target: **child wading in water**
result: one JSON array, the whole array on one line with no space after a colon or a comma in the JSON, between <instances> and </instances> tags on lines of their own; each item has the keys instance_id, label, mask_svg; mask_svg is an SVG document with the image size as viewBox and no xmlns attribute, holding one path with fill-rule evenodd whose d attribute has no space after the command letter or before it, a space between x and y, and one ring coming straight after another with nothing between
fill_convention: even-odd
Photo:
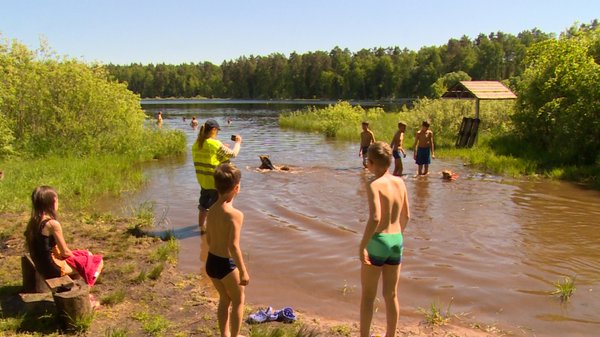
<instances>
[{"instance_id":1,"label":"child wading in water","mask_svg":"<svg viewBox=\"0 0 600 337\"><path fill-rule=\"evenodd\" d=\"M399 316L399 304L397 294L401 268L403 245L403 232L408 222L410 216L407 192L403 179L392 175L387 171L391 164L392 151L388 144L381 142L377 142L369 147L367 164L368 170L375 175L375 179L370 183L367 189L369 210L369 216L359 248L359 257L361 261L361 281L362 289L360 315L360 337L369 337L374 308L374 301L376 297L380 275L383 279L383 294L386 310L386 337L396 337L396 329Z\"/></svg>"},{"instance_id":2,"label":"child wading in water","mask_svg":"<svg viewBox=\"0 0 600 337\"><path fill-rule=\"evenodd\" d=\"M241 327L245 297L244 288L249 282L249 276L245 266L240 246L240 236L244 213L233 207L233 199L239 192L240 188L241 172L234 165L226 163L216 167L214 174L215 186L219 196L218 199L208 212L206 237L208 246L208 255L206 263L206 271L219 294L219 302L217 314L219 327L222 337L238 337Z\"/></svg>"},{"instance_id":3,"label":"child wading in water","mask_svg":"<svg viewBox=\"0 0 600 337\"><path fill-rule=\"evenodd\" d=\"M414 158L418 167L418 175L427 175L431 161L431 159L435 159L434 150L434 141L433 132L429 128L430 124L426 121L422 121L422 126L420 130L416 132L415 138L414 153Z\"/></svg>"},{"instance_id":4,"label":"child wading in water","mask_svg":"<svg viewBox=\"0 0 600 337\"><path fill-rule=\"evenodd\" d=\"M369 128L369 124L367 121L363 121L361 125L363 130L360 135L360 140L359 157L363 157L363 164L364 168L367 168L367 163L366 165L367 157L367 151L370 145L375 142L374 134Z\"/></svg>"},{"instance_id":5,"label":"child wading in water","mask_svg":"<svg viewBox=\"0 0 600 337\"><path fill-rule=\"evenodd\" d=\"M390 144L392 149L392 153L394 160L394 168L393 175L398 176L402 176L403 172L403 168L402 157L406 158L406 154L403 148L404 135L406 128L406 124L403 122L398 122L398 130L395 134Z\"/></svg>"}]
</instances>

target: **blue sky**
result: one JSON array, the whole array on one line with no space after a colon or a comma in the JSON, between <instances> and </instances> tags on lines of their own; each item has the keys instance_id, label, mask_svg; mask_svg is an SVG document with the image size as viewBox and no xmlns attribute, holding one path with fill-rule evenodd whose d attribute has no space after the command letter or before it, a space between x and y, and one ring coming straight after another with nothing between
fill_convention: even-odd
<instances>
[{"instance_id":1,"label":"blue sky","mask_svg":"<svg viewBox=\"0 0 600 337\"><path fill-rule=\"evenodd\" d=\"M243 56L281 53L287 56L292 52L328 51L337 46L355 52L364 48L399 46L414 50L427 46L444 44L451 38L459 38L464 34L474 39L479 33L502 32L514 34L533 28L558 34L576 22L587 23L596 18L600 19L600 0L548 0L542 1L518 0L491 1L479 0L428 1L378 0L306 0L302 1L246 0L229 1L175 0L168 1L146 0L2 0L0 8L0 32L3 38L16 39L33 49L38 48L40 38L44 38L57 54L103 63L128 64L133 62L148 63L178 63L208 61L216 64Z\"/></svg>"}]
</instances>

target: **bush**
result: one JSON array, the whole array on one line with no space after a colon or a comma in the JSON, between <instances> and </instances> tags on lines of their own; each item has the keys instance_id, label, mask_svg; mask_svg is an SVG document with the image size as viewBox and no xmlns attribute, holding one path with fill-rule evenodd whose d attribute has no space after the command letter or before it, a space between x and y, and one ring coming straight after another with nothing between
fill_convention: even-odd
<instances>
[{"instance_id":1,"label":"bush","mask_svg":"<svg viewBox=\"0 0 600 337\"><path fill-rule=\"evenodd\" d=\"M43 49L34 53L16 41L11 43L0 41L0 71L3 75L0 80L0 155L10 152L12 145L23 153L37 156L51 154L81 156L104 154L124 154L139 153L139 149L148 149L148 144L171 147L175 149L181 146L183 136L172 132L159 133L143 126L146 116L141 108L139 96L128 90L126 85L110 80L107 72L102 66L95 64L87 64L77 60L65 58L57 59Z\"/></svg>"},{"instance_id":2,"label":"bush","mask_svg":"<svg viewBox=\"0 0 600 337\"><path fill-rule=\"evenodd\" d=\"M108 193L116 195L139 186L144 180L138 162L183 153L186 148L185 134L172 130L159 130L145 122L146 116L141 108L139 96L129 91L125 85L110 80L106 71L102 66L65 58L55 58L43 45L39 51L31 51L17 41L0 40L0 128L0 167L5 177L0 186L0 211L16 211L30 208L29 195L35 186L44 184L55 187L71 208L87 207L93 198Z\"/></svg>"},{"instance_id":3,"label":"bush","mask_svg":"<svg viewBox=\"0 0 600 337\"><path fill-rule=\"evenodd\" d=\"M553 165L594 165L600 155L600 104L600 65L597 61L600 44L600 27L587 31L575 31L568 35L564 35L558 40L549 40L533 45L528 51L525 61L526 69L517 85L518 99L518 110L514 117L518 133L525 143L532 143L538 151L546 152L545 163Z\"/></svg>"},{"instance_id":4,"label":"bush","mask_svg":"<svg viewBox=\"0 0 600 337\"><path fill-rule=\"evenodd\" d=\"M15 138L13 132L9 126L9 122L5 116L0 112L0 158L9 156L15 153L13 145Z\"/></svg>"},{"instance_id":5,"label":"bush","mask_svg":"<svg viewBox=\"0 0 600 337\"><path fill-rule=\"evenodd\" d=\"M454 146L463 117L474 117L474 104L473 100L441 99L434 100L424 99L415 102L411 109L404 107L398 112L385 113L381 108L377 108L365 110L359 106L352 107L348 102L341 102L335 105L320 109L314 108L281 115L279 120L280 126L301 130L319 132L329 137L358 141L361 130L360 125L362 120L368 120L377 140L390 141L397 130L398 121L404 121L407 125L405 141L405 147L409 148L414 140L414 134L420 127L423 120L429 120L435 135L435 146L446 147ZM511 129L510 117L513 112L513 101L483 101L480 105L480 117L482 121L480 125L480 133L486 133L501 134Z\"/></svg>"}]
</instances>

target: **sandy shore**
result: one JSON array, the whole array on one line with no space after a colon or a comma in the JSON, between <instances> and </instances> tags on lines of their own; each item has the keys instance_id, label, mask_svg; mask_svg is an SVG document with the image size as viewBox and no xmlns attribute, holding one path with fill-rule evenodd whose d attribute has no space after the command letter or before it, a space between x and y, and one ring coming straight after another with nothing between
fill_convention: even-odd
<instances>
[{"instance_id":1,"label":"sandy shore","mask_svg":"<svg viewBox=\"0 0 600 337\"><path fill-rule=\"evenodd\" d=\"M216 321L216 299L212 288L200 275L181 273L176 266L176 258L159 259L167 244L157 238L132 235L137 232L131 230L141 220L133 218L114 218L110 216L91 216L86 214L68 215L61 217L66 237L71 248L85 248L104 255L106 268L91 292L102 302L83 336L219 336ZM20 258L24 252L23 230L28 219L28 214L3 214L0 218L0 228L4 229L0 241L0 300L1 305L0 336L25 336L33 334L49 334L62 335L52 317L53 305L33 314L23 315L27 310L19 299L21 281ZM397 336L499 336L508 334L494 327L476 325L461 318L452 317L447 324L435 326L426 325L415 313L415 317L401 317ZM323 336L358 336L358 321L335 321L297 311L298 321L292 325L273 322L256 325L243 324L243 333L249 337L257 330L281 329L296 330L302 326ZM158 277L148 277L158 265L163 265ZM373 326L373 333L383 335L383 326ZM258 309L250 303L246 308L246 315ZM520 335L512 331L510 335Z\"/></svg>"}]
</instances>

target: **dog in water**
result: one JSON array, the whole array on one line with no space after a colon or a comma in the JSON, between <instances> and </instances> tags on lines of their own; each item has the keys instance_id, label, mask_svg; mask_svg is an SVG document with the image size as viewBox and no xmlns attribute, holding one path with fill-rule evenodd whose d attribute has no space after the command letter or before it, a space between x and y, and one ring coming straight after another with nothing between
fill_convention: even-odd
<instances>
[{"instance_id":1,"label":"dog in water","mask_svg":"<svg viewBox=\"0 0 600 337\"><path fill-rule=\"evenodd\" d=\"M448 181L452 181L457 179L458 178L458 174L449 170L444 170L440 173L442 173L442 179Z\"/></svg>"},{"instance_id":2,"label":"dog in water","mask_svg":"<svg viewBox=\"0 0 600 337\"><path fill-rule=\"evenodd\" d=\"M275 167L270 160L268 155L259 155L260 161L261 159L261 164L258 169L265 170L276 170L289 171L290 169L289 167L285 166Z\"/></svg>"}]
</instances>

